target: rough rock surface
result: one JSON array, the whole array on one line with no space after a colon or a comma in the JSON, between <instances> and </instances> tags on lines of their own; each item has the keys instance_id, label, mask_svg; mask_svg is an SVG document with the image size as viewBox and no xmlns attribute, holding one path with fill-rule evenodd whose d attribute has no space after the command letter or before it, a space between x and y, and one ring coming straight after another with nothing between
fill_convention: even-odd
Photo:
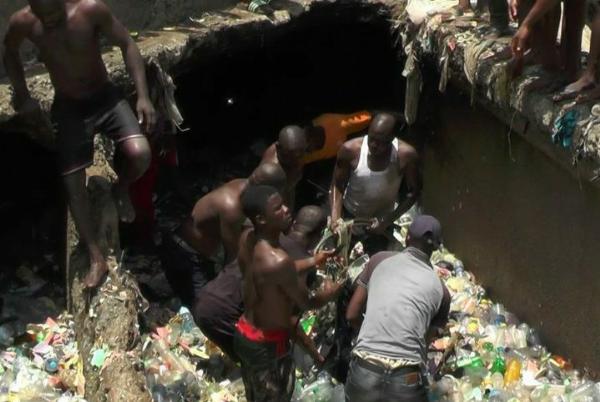
<instances>
[{"instance_id":1,"label":"rough rock surface","mask_svg":"<svg viewBox=\"0 0 600 402\"><path fill-rule=\"evenodd\" d=\"M91 291L84 287L82 281L89 268L89 260L86 249L80 245L75 246L70 259L72 310L75 319L78 345L82 360L85 379L85 397L91 401L124 401L148 402L152 399L146 388L140 357L141 348L139 332L138 314L146 304L140 293L136 280L117 260L120 256L117 211L111 196L110 183L105 177L93 176L89 179L88 189L91 199L93 218L100 246L107 258L110 269L109 275L99 289ZM105 361L99 366L92 363L94 352L103 348L107 353Z\"/></svg>"}]
</instances>

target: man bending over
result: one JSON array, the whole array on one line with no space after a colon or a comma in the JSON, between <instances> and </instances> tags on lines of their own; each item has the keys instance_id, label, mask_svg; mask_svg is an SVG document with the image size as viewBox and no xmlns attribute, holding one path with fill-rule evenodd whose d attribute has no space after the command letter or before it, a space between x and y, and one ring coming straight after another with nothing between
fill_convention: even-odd
<instances>
[{"instance_id":1,"label":"man bending over","mask_svg":"<svg viewBox=\"0 0 600 402\"><path fill-rule=\"evenodd\" d=\"M214 262L221 247L225 250L225 264L233 261L237 256L240 237L245 218L240 200L241 195L249 185L264 184L270 185L280 190L284 188L286 181L286 176L280 166L270 163L266 163L258 166L248 179L235 179L222 185L198 200L190 215L177 231L164 239L163 256L167 278L174 290L186 305L191 305L197 292L210 280L214 277Z\"/></svg>"}]
</instances>

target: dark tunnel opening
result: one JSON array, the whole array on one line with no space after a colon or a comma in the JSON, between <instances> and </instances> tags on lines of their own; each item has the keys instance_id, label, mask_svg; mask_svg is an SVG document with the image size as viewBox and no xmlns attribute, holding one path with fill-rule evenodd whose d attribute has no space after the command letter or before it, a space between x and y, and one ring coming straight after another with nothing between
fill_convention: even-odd
<instances>
[{"instance_id":1,"label":"dark tunnel opening","mask_svg":"<svg viewBox=\"0 0 600 402\"><path fill-rule=\"evenodd\" d=\"M180 170L195 199L227 179L246 176L258 160L259 152L275 139L280 129L287 124L303 125L323 113L348 113L361 110L402 110L404 92L396 32L391 28L389 11L381 6L365 4L340 4L333 6L321 5L285 24L230 28L217 32L214 40L202 44L172 72L177 87L176 98L188 130L176 136ZM56 268L64 241L64 202L61 182L55 163L55 154L38 145L22 134L4 132L0 139L1 165L7 185L0 206L0 214L4 227L0 234L2 240L4 272L10 272L25 263L39 268L48 262ZM324 169L319 163L307 171L307 177L318 176L325 187L332 164L331 160ZM168 203L163 209L174 208L177 212L167 211L168 215L189 213L188 206ZM159 199L173 189L164 176L158 188ZM123 226L123 245L128 246L129 231ZM60 284L60 275L48 272Z\"/></svg>"}]
</instances>

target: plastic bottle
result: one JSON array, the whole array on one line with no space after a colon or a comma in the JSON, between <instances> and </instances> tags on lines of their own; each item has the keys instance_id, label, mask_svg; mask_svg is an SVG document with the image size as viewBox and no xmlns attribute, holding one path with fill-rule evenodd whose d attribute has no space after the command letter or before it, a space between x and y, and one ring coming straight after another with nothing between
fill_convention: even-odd
<instances>
[{"instance_id":1,"label":"plastic bottle","mask_svg":"<svg viewBox=\"0 0 600 402\"><path fill-rule=\"evenodd\" d=\"M464 368L464 372L466 376L470 379L472 385L478 386L487 375L487 370L484 365L483 361L480 356L475 356L477 357L472 358L470 362Z\"/></svg>"},{"instance_id":2,"label":"plastic bottle","mask_svg":"<svg viewBox=\"0 0 600 402\"><path fill-rule=\"evenodd\" d=\"M506 371L506 363L504 359L503 354L499 349L496 356L496 357L493 362L490 371L493 373L499 373L503 375Z\"/></svg>"},{"instance_id":3,"label":"plastic bottle","mask_svg":"<svg viewBox=\"0 0 600 402\"><path fill-rule=\"evenodd\" d=\"M453 266L455 275L458 276L464 276L465 272L464 270L464 266L462 261L457 259L454 263Z\"/></svg>"},{"instance_id":4,"label":"plastic bottle","mask_svg":"<svg viewBox=\"0 0 600 402\"><path fill-rule=\"evenodd\" d=\"M299 402L328 402L332 399L334 390L332 385L330 376L325 372L319 374L316 381L303 389L302 392L297 400Z\"/></svg>"},{"instance_id":5,"label":"plastic bottle","mask_svg":"<svg viewBox=\"0 0 600 402\"><path fill-rule=\"evenodd\" d=\"M182 323L181 327L183 331L188 332L189 332L196 326L192 315L190 311L187 307L183 306L179 309L178 315L182 318Z\"/></svg>"},{"instance_id":6,"label":"plastic bottle","mask_svg":"<svg viewBox=\"0 0 600 402\"><path fill-rule=\"evenodd\" d=\"M491 385L493 389L502 389L504 385L504 377L502 373L497 372L492 374L490 381L491 381Z\"/></svg>"},{"instance_id":7,"label":"plastic bottle","mask_svg":"<svg viewBox=\"0 0 600 402\"><path fill-rule=\"evenodd\" d=\"M570 401L575 402L592 402L597 401L596 396L596 391L595 384L590 381L585 382L578 387L573 390L570 395Z\"/></svg>"},{"instance_id":8,"label":"plastic bottle","mask_svg":"<svg viewBox=\"0 0 600 402\"><path fill-rule=\"evenodd\" d=\"M517 358L513 358L508 363L504 377L505 386L509 386L519 381L521 374L521 363Z\"/></svg>"},{"instance_id":9,"label":"plastic bottle","mask_svg":"<svg viewBox=\"0 0 600 402\"><path fill-rule=\"evenodd\" d=\"M52 374L57 372L59 368L59 362L57 358L55 357L49 357L45 359L44 364L44 368L47 372Z\"/></svg>"}]
</instances>

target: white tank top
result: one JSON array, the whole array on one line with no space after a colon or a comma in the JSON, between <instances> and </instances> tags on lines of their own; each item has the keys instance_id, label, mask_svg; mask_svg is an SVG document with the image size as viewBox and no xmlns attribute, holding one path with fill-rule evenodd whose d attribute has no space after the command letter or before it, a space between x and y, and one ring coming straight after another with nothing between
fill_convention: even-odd
<instances>
[{"instance_id":1,"label":"white tank top","mask_svg":"<svg viewBox=\"0 0 600 402\"><path fill-rule=\"evenodd\" d=\"M356 218L381 218L395 208L399 189L402 182L403 176L398 170L397 164L398 144L398 139L394 139L389 163L386 169L381 171L372 171L368 165L368 156L369 152L368 141L368 137L365 136L362 143L358 164L356 168L352 173L344 194L344 207Z\"/></svg>"}]
</instances>

